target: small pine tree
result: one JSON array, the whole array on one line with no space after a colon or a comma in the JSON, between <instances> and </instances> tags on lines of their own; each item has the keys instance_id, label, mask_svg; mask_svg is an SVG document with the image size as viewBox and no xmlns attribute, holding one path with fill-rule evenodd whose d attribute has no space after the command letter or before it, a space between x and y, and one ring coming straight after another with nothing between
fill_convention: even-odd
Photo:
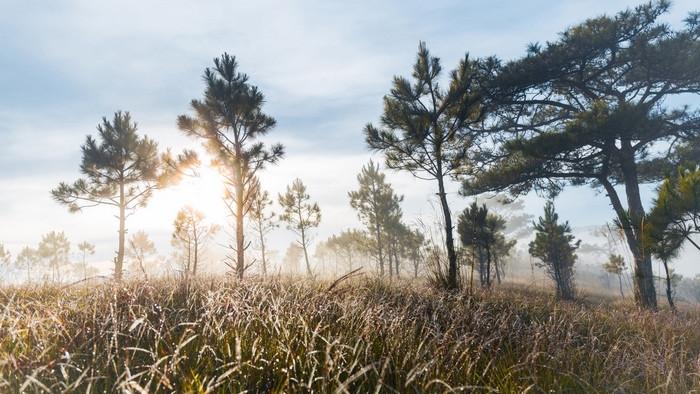
<instances>
[{"instance_id":1,"label":"small pine tree","mask_svg":"<svg viewBox=\"0 0 700 394\"><path fill-rule=\"evenodd\" d=\"M50 269L53 281L61 281L61 268L69 264L70 243L64 233L53 231L43 236L38 248L39 256L47 261Z\"/></svg>"},{"instance_id":2,"label":"small pine tree","mask_svg":"<svg viewBox=\"0 0 700 394\"><path fill-rule=\"evenodd\" d=\"M556 294L559 299L572 300L575 294L574 277L574 265L577 258L575 252L580 245L581 241L575 241L568 222L558 223L559 216L555 211L553 203L549 201L545 204L544 216L539 218L538 222L534 223L535 232L535 240L529 243L529 254L541 261L535 265L544 269L556 285Z\"/></svg>"},{"instance_id":3,"label":"small pine tree","mask_svg":"<svg viewBox=\"0 0 700 394\"><path fill-rule=\"evenodd\" d=\"M279 202L283 209L280 219L288 224L288 228L296 233L299 237L298 244L302 248L306 265L307 274L312 277L313 275L308 255L308 248L311 238L310 230L319 226L321 219L321 212L318 203L310 203L310 197L306 190L306 187L300 179L296 179L287 189L285 193L279 195Z\"/></svg>"},{"instance_id":4,"label":"small pine tree","mask_svg":"<svg viewBox=\"0 0 700 394\"><path fill-rule=\"evenodd\" d=\"M148 274L147 269L148 259L157 253L155 245L153 241L151 241L147 233L143 231L138 231L131 236L128 243L127 256L131 261L131 271L140 271L143 275L144 279L148 280Z\"/></svg>"},{"instance_id":5,"label":"small pine tree","mask_svg":"<svg viewBox=\"0 0 700 394\"><path fill-rule=\"evenodd\" d=\"M186 280L191 276L196 276L204 252L208 242L217 234L220 229L218 225L205 223L205 218L203 213L189 206L180 209L174 222L174 231L172 235L171 244L178 250L180 259Z\"/></svg>"},{"instance_id":6,"label":"small pine tree","mask_svg":"<svg viewBox=\"0 0 700 394\"><path fill-rule=\"evenodd\" d=\"M396 195L393 188L385 179L385 174L379 171L379 166L372 161L365 165L357 176L359 188L348 193L351 207L357 211L359 218L366 227L368 232L371 236L371 246L374 256L377 261L380 275L384 275L385 271L386 245L385 235L390 224L400 220L401 212L399 204L403 200L403 196Z\"/></svg>"},{"instance_id":7,"label":"small pine tree","mask_svg":"<svg viewBox=\"0 0 700 394\"><path fill-rule=\"evenodd\" d=\"M81 260L76 270L77 273L82 276L82 280L86 280L90 274L96 272L96 269L87 263L87 256L91 256L95 254L95 246L87 241L85 241L77 245L78 249L81 254Z\"/></svg>"},{"instance_id":8,"label":"small pine tree","mask_svg":"<svg viewBox=\"0 0 700 394\"><path fill-rule=\"evenodd\" d=\"M267 245L266 238L268 234L278 226L275 220L275 212L268 212L269 208L272 204L268 191L259 190L251 201L250 212L250 218L258 237L259 246L261 255L262 271L263 276L267 275L268 267Z\"/></svg>"},{"instance_id":9,"label":"small pine tree","mask_svg":"<svg viewBox=\"0 0 700 394\"><path fill-rule=\"evenodd\" d=\"M619 284L619 289L622 299L624 296L622 281L622 276L626 268L626 264L624 259L621 255L617 254L611 254L608 260L603 267L606 272L617 276Z\"/></svg>"},{"instance_id":10,"label":"small pine tree","mask_svg":"<svg viewBox=\"0 0 700 394\"><path fill-rule=\"evenodd\" d=\"M31 275L32 269L36 267L40 263L41 259L39 255L38 250L30 247L29 246L25 246L16 257L15 266L20 270L26 270L27 276L27 283L31 283Z\"/></svg>"}]
</instances>

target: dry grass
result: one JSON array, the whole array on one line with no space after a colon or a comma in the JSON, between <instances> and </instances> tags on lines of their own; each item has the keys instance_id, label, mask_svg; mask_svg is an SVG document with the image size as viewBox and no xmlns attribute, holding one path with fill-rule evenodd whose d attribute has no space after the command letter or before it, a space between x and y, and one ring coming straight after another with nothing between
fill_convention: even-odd
<instances>
[{"instance_id":1,"label":"dry grass","mask_svg":"<svg viewBox=\"0 0 700 394\"><path fill-rule=\"evenodd\" d=\"M666 313L639 312L627 305L558 304L547 296L531 291L511 289L473 296L435 292L412 283L390 285L374 281L343 284L328 293L328 283L292 282L227 282L221 279L197 281L189 289L171 282L128 283L119 288L104 285L78 288L21 288L4 290L0 320L0 392L289 392L308 391L329 392L438 392L457 391L480 392L544 392L549 390L576 392L684 392L699 389L700 318L694 315L679 317Z\"/></svg>"}]
</instances>

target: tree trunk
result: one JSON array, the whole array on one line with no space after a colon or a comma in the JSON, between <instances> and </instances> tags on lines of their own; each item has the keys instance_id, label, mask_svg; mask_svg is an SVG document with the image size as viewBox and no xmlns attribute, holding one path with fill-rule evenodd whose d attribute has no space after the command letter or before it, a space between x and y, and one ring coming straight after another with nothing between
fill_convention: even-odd
<instances>
[{"instance_id":1,"label":"tree trunk","mask_svg":"<svg viewBox=\"0 0 700 394\"><path fill-rule=\"evenodd\" d=\"M457 259L454 246L453 232L451 214L449 208L444 186L443 175L438 176L439 196L444 217L444 221L446 238L446 245L448 257L448 262L449 266L448 271L448 287L451 289L458 289L457 270Z\"/></svg>"},{"instance_id":2,"label":"tree trunk","mask_svg":"<svg viewBox=\"0 0 700 394\"><path fill-rule=\"evenodd\" d=\"M126 204L124 184L123 181L120 185L120 195L119 218L119 236L117 256L115 262L115 268L114 277L117 282L121 281L123 277L123 266L125 249L126 219Z\"/></svg>"},{"instance_id":3,"label":"tree trunk","mask_svg":"<svg viewBox=\"0 0 700 394\"><path fill-rule=\"evenodd\" d=\"M663 263L666 275L666 294L669 305L672 311L676 312L676 308L673 299L672 284L672 280L667 260L663 260Z\"/></svg>"},{"instance_id":4,"label":"tree trunk","mask_svg":"<svg viewBox=\"0 0 700 394\"><path fill-rule=\"evenodd\" d=\"M387 256L388 268L390 282L393 277L393 250L394 246L392 241L393 240L389 239L387 247Z\"/></svg>"},{"instance_id":5,"label":"tree trunk","mask_svg":"<svg viewBox=\"0 0 700 394\"><path fill-rule=\"evenodd\" d=\"M623 157L621 161L621 169L623 174L626 193L628 202L629 216L634 234L633 239L628 239L628 243L633 254L635 262L635 297L638 304L646 308L656 309L657 304L656 293L654 286L652 264L650 255L644 252L642 241L642 226L645 214L641 200L637 172L634 155L631 149L630 141L624 140L622 144Z\"/></svg>"},{"instance_id":6,"label":"tree trunk","mask_svg":"<svg viewBox=\"0 0 700 394\"><path fill-rule=\"evenodd\" d=\"M396 251L396 247L394 250L394 256L395 270L396 278L398 279L400 276L400 269L399 264L400 264L397 252Z\"/></svg>"},{"instance_id":7,"label":"tree trunk","mask_svg":"<svg viewBox=\"0 0 700 394\"><path fill-rule=\"evenodd\" d=\"M491 271L492 261L490 247L487 246L486 249L487 260L486 261L487 265L486 266L486 283L488 288L492 287L491 286Z\"/></svg>"},{"instance_id":8,"label":"tree trunk","mask_svg":"<svg viewBox=\"0 0 700 394\"><path fill-rule=\"evenodd\" d=\"M375 219L377 223L375 226L375 230L377 245L378 258L379 262L379 266L380 276L384 276L384 269L383 250L383 246L382 242L383 242L381 235L381 228L378 223L379 219L375 212Z\"/></svg>"},{"instance_id":9,"label":"tree trunk","mask_svg":"<svg viewBox=\"0 0 700 394\"><path fill-rule=\"evenodd\" d=\"M238 185L236 185L236 273L239 279L243 279L245 268L245 254L244 217L243 219L244 211L244 200L242 186L242 181L237 180Z\"/></svg>"},{"instance_id":10,"label":"tree trunk","mask_svg":"<svg viewBox=\"0 0 700 394\"><path fill-rule=\"evenodd\" d=\"M497 281L498 285L501 285L501 273L499 269L499 261L498 259L494 259L494 265Z\"/></svg>"},{"instance_id":11,"label":"tree trunk","mask_svg":"<svg viewBox=\"0 0 700 394\"><path fill-rule=\"evenodd\" d=\"M652 266L651 257L642 250L642 236L639 230L644 216L634 161L632 156L630 164L630 159L621 159L629 210L629 215L622 205L616 191L607 179L600 179L606 191L623 229L628 246L634 258L634 293L635 301L639 306L654 310L657 306Z\"/></svg>"}]
</instances>

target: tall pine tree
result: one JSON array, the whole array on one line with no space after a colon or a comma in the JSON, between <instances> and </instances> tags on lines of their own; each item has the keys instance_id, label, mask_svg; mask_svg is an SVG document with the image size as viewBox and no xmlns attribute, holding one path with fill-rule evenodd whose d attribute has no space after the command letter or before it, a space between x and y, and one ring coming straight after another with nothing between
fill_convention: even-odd
<instances>
[{"instance_id":1,"label":"tall pine tree","mask_svg":"<svg viewBox=\"0 0 700 394\"><path fill-rule=\"evenodd\" d=\"M371 149L384 152L388 168L407 171L418 178L435 181L444 221L445 243L448 256L448 287L457 288L457 257L454 245L452 218L448 203L445 182L463 172L467 151L471 146L470 140L463 135L467 127L482 120L484 113L478 92L478 79L477 64L466 56L451 74L448 89L443 89L438 83L442 69L439 59L431 56L425 44L421 41L411 81L401 76L394 77L392 90L384 98L384 111L379 129L370 123L365 128L366 142Z\"/></svg>"},{"instance_id":2,"label":"tall pine tree","mask_svg":"<svg viewBox=\"0 0 700 394\"><path fill-rule=\"evenodd\" d=\"M235 57L225 53L221 57L214 59L214 68L205 68L204 79L206 85L203 100L192 100L191 107L195 114L194 118L183 114L178 119L178 126L186 135L202 139L206 148L214 156L214 161L227 181L228 193L232 200L232 213L235 219L236 243L234 247L236 253L235 270L238 277L243 278L245 267L245 248L244 219L249 213L251 204L257 193L256 174L268 164L276 163L284 154L283 146L277 143L268 148L259 140L275 126L276 121L262 111L264 96L257 86L250 84L248 76L238 71L238 64Z\"/></svg>"}]
</instances>

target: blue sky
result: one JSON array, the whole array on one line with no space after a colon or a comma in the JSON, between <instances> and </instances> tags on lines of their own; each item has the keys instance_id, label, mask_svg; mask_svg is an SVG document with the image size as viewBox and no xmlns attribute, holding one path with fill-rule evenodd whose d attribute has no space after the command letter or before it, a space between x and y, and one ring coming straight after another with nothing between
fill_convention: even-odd
<instances>
[{"instance_id":1,"label":"blue sky","mask_svg":"<svg viewBox=\"0 0 700 394\"><path fill-rule=\"evenodd\" d=\"M388 91L393 74L409 74L419 40L426 41L432 53L442 58L444 68L449 71L467 51L473 56L495 55L507 59L521 55L529 42L553 40L559 31L588 17L615 12L638 3L634 1L371 1L343 2L315 1L166 1L64 1L60 2L0 0L0 224L0 239L16 253L22 245L37 243L42 233L55 229L65 230L73 241L90 240L98 245L97 261L111 258L116 236L116 223L110 211L97 209L73 216L50 199L49 190L60 181L78 177L79 149L87 134L93 133L100 118L121 109L131 111L142 131L175 150L198 145L183 137L174 126L177 115L187 112L189 101L202 95L201 71L223 50L237 56L241 67L267 96L266 111L278 120L278 125L269 138L286 144L289 157L263 175L265 184L275 195L296 176L302 178L324 211L324 221L318 232L318 239L347 227L359 225L347 202L346 192L355 185L355 174L369 158L361 132L363 125L380 117L383 95ZM582 188L564 193L557 201L563 216L582 232L612 217L606 197ZM162 254L168 254L168 236L177 207L183 203L175 192L157 195L150 206L132 218L131 230L146 229L157 242ZM402 174L389 174L398 192L406 195L404 210L409 218L434 214L428 201L433 194L433 185ZM676 27L697 2L676 0L666 20ZM291 238L282 228L273 236L282 251ZM680 271L688 276L700 270L687 263L698 255L685 257ZM470 202L453 195L453 212L461 209ZM528 197L527 206L539 213L542 201Z\"/></svg>"}]
</instances>

